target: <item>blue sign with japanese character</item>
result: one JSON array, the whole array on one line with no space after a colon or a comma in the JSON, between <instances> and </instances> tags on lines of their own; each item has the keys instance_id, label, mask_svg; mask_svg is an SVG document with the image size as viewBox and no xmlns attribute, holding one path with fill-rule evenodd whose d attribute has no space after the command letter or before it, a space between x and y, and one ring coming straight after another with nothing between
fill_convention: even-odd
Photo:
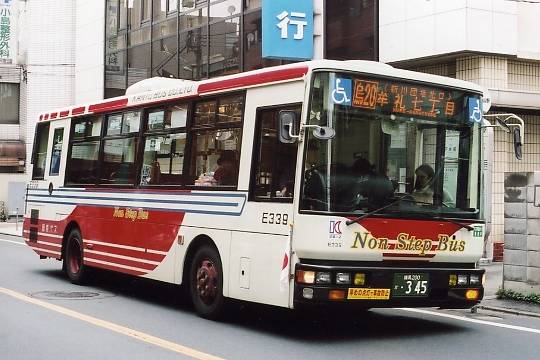
<instances>
[{"instance_id":1,"label":"blue sign with japanese character","mask_svg":"<svg viewBox=\"0 0 540 360\"><path fill-rule=\"evenodd\" d=\"M476 97L469 97L468 103L469 117L469 121L471 122L475 122L480 123L482 119L482 107L480 99Z\"/></svg>"},{"instance_id":2,"label":"blue sign with japanese character","mask_svg":"<svg viewBox=\"0 0 540 360\"><path fill-rule=\"evenodd\" d=\"M313 58L313 0L263 0L262 5L262 37L263 41L262 52L262 57L267 58L297 60L309 60Z\"/></svg>"}]
</instances>

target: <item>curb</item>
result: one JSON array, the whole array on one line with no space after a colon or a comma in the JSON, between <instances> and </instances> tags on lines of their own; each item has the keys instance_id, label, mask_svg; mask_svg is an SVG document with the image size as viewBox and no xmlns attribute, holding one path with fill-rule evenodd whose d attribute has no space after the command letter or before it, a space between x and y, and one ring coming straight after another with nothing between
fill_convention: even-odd
<instances>
[{"instance_id":1,"label":"curb","mask_svg":"<svg viewBox=\"0 0 540 360\"><path fill-rule=\"evenodd\" d=\"M478 305L474 308L498 312L506 313L516 315L520 315L533 317L540 318L540 313L537 313L519 310L507 308L498 307L485 305Z\"/></svg>"},{"instance_id":2,"label":"curb","mask_svg":"<svg viewBox=\"0 0 540 360\"><path fill-rule=\"evenodd\" d=\"M15 237L21 237L22 239L22 233L21 235L9 233L7 233L0 231L0 235L5 235Z\"/></svg>"}]
</instances>

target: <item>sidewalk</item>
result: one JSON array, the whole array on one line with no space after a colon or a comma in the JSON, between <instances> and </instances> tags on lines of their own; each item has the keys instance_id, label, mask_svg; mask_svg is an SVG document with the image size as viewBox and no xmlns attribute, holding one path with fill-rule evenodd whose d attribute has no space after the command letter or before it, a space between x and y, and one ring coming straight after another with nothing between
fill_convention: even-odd
<instances>
[{"instance_id":1,"label":"sidewalk","mask_svg":"<svg viewBox=\"0 0 540 360\"><path fill-rule=\"evenodd\" d=\"M502 280L503 264L500 262L497 262L480 266L486 270L486 278L484 299L476 308L482 309L509 313L514 314L538 317L540 317L540 305L518 301L503 299L497 299L496 293L502 286Z\"/></svg>"},{"instance_id":2,"label":"sidewalk","mask_svg":"<svg viewBox=\"0 0 540 360\"><path fill-rule=\"evenodd\" d=\"M21 218L18 224L16 224L14 220L11 220L7 222L0 222L0 234L2 234L14 236L22 236L22 230L23 224L21 220Z\"/></svg>"}]
</instances>

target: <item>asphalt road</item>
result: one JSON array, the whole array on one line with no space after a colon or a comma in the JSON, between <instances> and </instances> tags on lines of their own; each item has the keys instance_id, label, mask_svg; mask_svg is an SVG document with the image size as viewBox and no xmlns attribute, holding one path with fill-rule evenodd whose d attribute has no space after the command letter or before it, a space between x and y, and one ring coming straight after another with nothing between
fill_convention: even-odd
<instances>
[{"instance_id":1,"label":"asphalt road","mask_svg":"<svg viewBox=\"0 0 540 360\"><path fill-rule=\"evenodd\" d=\"M83 287L70 284L61 271L61 263L51 260L42 260L18 238L0 235L0 359L179 359L186 358L209 359L431 359L487 358L492 359L538 359L540 352L540 319L485 311L472 314L468 311L444 311L433 309L385 309L356 314L300 314L293 311L264 306L235 303L229 306L227 315L221 323L198 318L182 295L179 287L105 272L97 272L91 284Z\"/></svg>"}]
</instances>

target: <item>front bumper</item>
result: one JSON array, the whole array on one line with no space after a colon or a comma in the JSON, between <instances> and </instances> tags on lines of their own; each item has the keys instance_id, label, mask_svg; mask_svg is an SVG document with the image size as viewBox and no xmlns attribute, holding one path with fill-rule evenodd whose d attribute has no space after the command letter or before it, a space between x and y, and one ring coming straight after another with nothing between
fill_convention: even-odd
<instances>
[{"instance_id":1,"label":"front bumper","mask_svg":"<svg viewBox=\"0 0 540 360\"><path fill-rule=\"evenodd\" d=\"M463 268L431 268L389 267L317 265L298 263L296 267L295 275L299 270L331 273L332 280L330 284L309 284L299 283L295 276L294 297L294 307L309 305L347 306L363 308L414 307L467 308L479 303L483 297L484 291L482 283L473 285L468 284L449 286L450 275L478 275L482 280L485 269ZM420 296L399 294L394 288L396 286L394 274L422 274L430 279L426 293ZM382 289L378 292L390 294L379 299L350 299L350 289ZM364 285L342 284L337 284L335 275L339 272L350 273L350 274L363 273L366 280ZM345 296L341 299L331 299L330 292L344 291ZM470 290L476 290L478 296L474 299L468 299L465 294ZM310 289L311 297L305 297L306 288Z\"/></svg>"}]
</instances>

